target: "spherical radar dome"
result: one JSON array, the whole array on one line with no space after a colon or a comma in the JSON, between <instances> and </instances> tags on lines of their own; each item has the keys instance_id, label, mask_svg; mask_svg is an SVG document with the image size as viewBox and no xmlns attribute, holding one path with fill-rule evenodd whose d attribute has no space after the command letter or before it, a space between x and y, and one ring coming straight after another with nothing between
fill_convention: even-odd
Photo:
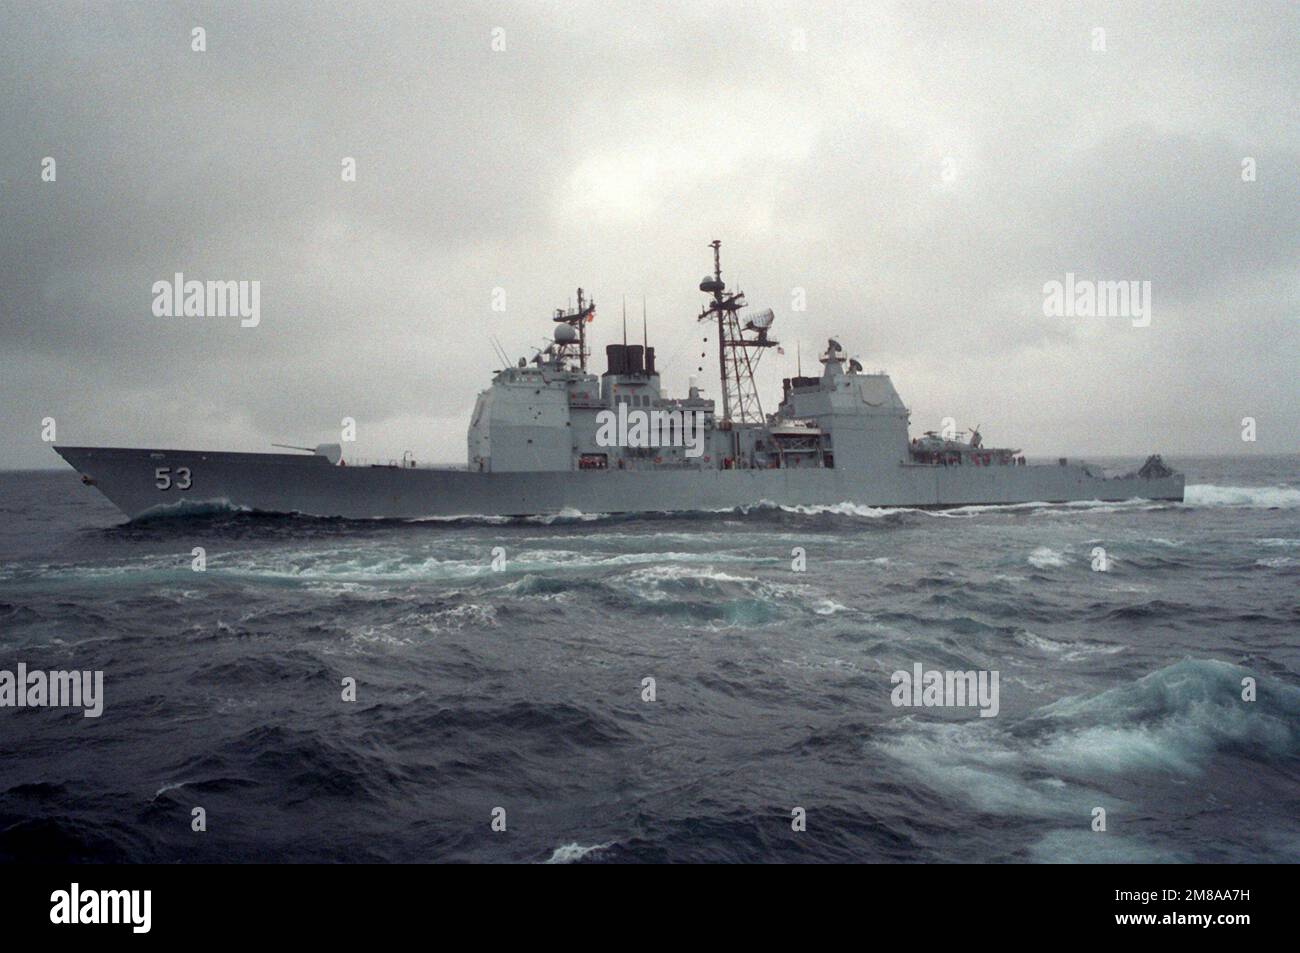
<instances>
[{"instance_id":1,"label":"spherical radar dome","mask_svg":"<svg viewBox=\"0 0 1300 953\"><path fill-rule=\"evenodd\" d=\"M561 344L566 344L573 343L578 337L578 333L571 325L565 324L561 324L555 328L554 337L555 342Z\"/></svg>"}]
</instances>

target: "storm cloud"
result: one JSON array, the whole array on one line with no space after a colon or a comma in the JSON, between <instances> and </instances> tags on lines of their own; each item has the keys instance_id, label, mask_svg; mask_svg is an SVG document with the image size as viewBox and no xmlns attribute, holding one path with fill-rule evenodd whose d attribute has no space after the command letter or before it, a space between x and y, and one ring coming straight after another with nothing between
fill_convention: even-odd
<instances>
[{"instance_id":1,"label":"storm cloud","mask_svg":"<svg viewBox=\"0 0 1300 953\"><path fill-rule=\"evenodd\" d=\"M693 375L716 397L714 342L696 321L712 238L722 239L724 279L775 313L785 355L767 354L759 375L768 411L801 352L806 374L831 335L870 369L887 368L913 413L913 431L982 423L986 441L1045 455L1296 451L1299 428L1300 115L1300 10L1293 4L333 4L260 4L7 4L0 8L0 467L55 466L40 421L55 417L61 443L267 450L270 444L336 441L343 416L357 420L357 456L462 462L472 401L497 365L492 337L514 358L533 353L579 285L596 296L595 350L621 337L623 296L637 337L643 299L666 387L680 395ZM180 272L195 280L260 281L261 323L245 329L236 318L156 317L151 286ZM1066 277L1152 283L1152 320L1045 317L1043 284ZM1257 418L1258 442L1242 444L1241 418ZM192 49L193 29L204 29L206 51ZM345 158L355 159L355 182L340 175Z\"/></svg>"}]
</instances>

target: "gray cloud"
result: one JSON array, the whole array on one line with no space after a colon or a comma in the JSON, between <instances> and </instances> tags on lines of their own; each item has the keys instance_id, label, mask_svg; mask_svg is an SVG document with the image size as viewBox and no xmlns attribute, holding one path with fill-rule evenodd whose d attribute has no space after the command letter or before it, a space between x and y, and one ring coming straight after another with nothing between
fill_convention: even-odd
<instances>
[{"instance_id":1,"label":"gray cloud","mask_svg":"<svg viewBox=\"0 0 1300 953\"><path fill-rule=\"evenodd\" d=\"M597 5L332 5L276 3L257 6L13 5L0 10L0 466L52 465L39 420L55 416L62 441L265 449L271 440L330 440L343 415L358 419L361 454L461 461L470 406L496 363L488 337L499 337L513 357L540 343L550 311L582 285L597 294L596 344L616 338L624 293L636 328L643 294L668 385L680 392L691 374L716 389L696 315L710 238L724 239L724 269L756 305L774 307L787 354L764 359L765 398L773 402L801 340L807 365L832 334L872 367L887 366L922 430L948 414L1035 453L1295 451L1300 422L1297 315L1299 14L1288 4L1131 6L754 4L608 8ZM179 270L190 277L261 280L263 324L250 330L229 319L154 318L149 287ZM1042 284L1065 275L1153 282L1153 324L1043 317ZM1259 444L1240 444L1239 419L1259 418ZM57 158L58 182L40 182L40 160ZM356 157L358 181L340 182L342 157ZM189 50L194 25L207 29L208 52ZM1244 156L1257 160L1257 182L1240 180ZM794 288L807 291L808 312L790 311ZM504 315L489 308L496 287L508 295ZM492 28L505 29L506 51L491 50ZM1097 26L1106 29L1106 52L1089 48Z\"/></svg>"}]
</instances>

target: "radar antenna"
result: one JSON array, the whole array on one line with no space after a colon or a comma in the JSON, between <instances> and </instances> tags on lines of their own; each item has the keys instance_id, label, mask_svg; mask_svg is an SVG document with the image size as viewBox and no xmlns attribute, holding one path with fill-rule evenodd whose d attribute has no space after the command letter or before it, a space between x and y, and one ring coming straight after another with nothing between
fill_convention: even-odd
<instances>
[{"instance_id":1,"label":"radar antenna","mask_svg":"<svg viewBox=\"0 0 1300 953\"><path fill-rule=\"evenodd\" d=\"M586 371L589 354L586 338L586 324L593 320L595 315L595 299L585 300L583 288L577 288L577 308L567 312L562 309L557 309L553 318L555 322L568 326L577 333L573 336L556 334L555 359L561 362L577 360L581 371ZM561 340L562 336L568 340Z\"/></svg>"},{"instance_id":2,"label":"radar antenna","mask_svg":"<svg viewBox=\"0 0 1300 953\"><path fill-rule=\"evenodd\" d=\"M767 336L774 318L770 310L761 312L742 324L738 311L747 305L742 291L728 292L721 277L720 256L720 239L709 243L714 253L714 272L703 279L698 287L713 298L701 311L698 321L716 320L717 328L723 419L740 423L763 422L764 418L754 376L755 371L764 349L775 346L779 343Z\"/></svg>"}]
</instances>

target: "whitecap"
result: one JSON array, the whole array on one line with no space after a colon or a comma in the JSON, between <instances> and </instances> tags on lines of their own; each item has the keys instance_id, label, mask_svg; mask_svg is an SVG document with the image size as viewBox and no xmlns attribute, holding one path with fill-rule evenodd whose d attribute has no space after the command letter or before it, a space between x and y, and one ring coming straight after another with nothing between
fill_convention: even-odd
<instances>
[{"instance_id":1,"label":"whitecap","mask_svg":"<svg viewBox=\"0 0 1300 953\"><path fill-rule=\"evenodd\" d=\"M189 781L182 781L180 782L169 782L162 785L155 793L153 800L157 800L158 797L169 791L178 789L187 785Z\"/></svg>"},{"instance_id":2,"label":"whitecap","mask_svg":"<svg viewBox=\"0 0 1300 953\"><path fill-rule=\"evenodd\" d=\"M1189 659L1157 670L1133 682L1093 695L1066 697L1005 728L1001 718L936 723L910 714L903 716L899 733L877 742L878 748L930 787L964 798L985 812L1021 816L1085 816L1100 801L1084 779L1164 774L1182 778L1199 777L1217 752L1225 750L1270 761L1295 755L1297 740L1295 725L1300 716L1300 690L1272 680L1259 688L1269 696L1267 703L1243 704L1240 699L1242 677L1252 674L1246 669L1219 660Z\"/></svg>"},{"instance_id":3,"label":"whitecap","mask_svg":"<svg viewBox=\"0 0 1300 953\"><path fill-rule=\"evenodd\" d=\"M1256 560L1255 565L1271 568L1284 568L1295 564L1295 560L1291 557L1287 556L1274 557Z\"/></svg>"},{"instance_id":4,"label":"whitecap","mask_svg":"<svg viewBox=\"0 0 1300 953\"><path fill-rule=\"evenodd\" d=\"M1289 509L1300 508L1300 488L1285 486L1223 486L1198 484L1186 486L1184 500L1187 505L1214 507L1284 508Z\"/></svg>"},{"instance_id":5,"label":"whitecap","mask_svg":"<svg viewBox=\"0 0 1300 953\"><path fill-rule=\"evenodd\" d=\"M1047 547L1038 547L1031 552L1028 557L1028 562L1038 568L1060 567L1065 565L1065 560L1062 553Z\"/></svg>"},{"instance_id":6,"label":"whitecap","mask_svg":"<svg viewBox=\"0 0 1300 953\"><path fill-rule=\"evenodd\" d=\"M586 846L573 842L556 848L550 858L543 863L550 864L563 864L574 863L595 852L606 849L611 846L613 842Z\"/></svg>"}]
</instances>

